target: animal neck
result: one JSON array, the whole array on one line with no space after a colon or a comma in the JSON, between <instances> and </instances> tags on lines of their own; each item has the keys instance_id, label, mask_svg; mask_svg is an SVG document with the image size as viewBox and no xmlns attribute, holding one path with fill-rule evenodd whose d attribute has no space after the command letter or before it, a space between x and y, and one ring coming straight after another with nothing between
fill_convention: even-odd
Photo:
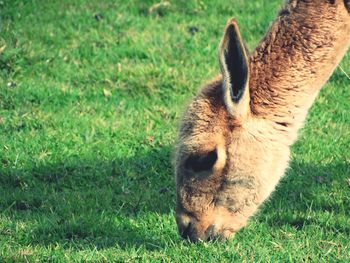
<instances>
[{"instance_id":1,"label":"animal neck","mask_svg":"<svg viewBox=\"0 0 350 263\"><path fill-rule=\"evenodd\" d=\"M350 10L345 6L347 0L324 1L314 0L306 1L292 0L280 11L279 15L270 28L267 34L255 50L250 59L250 67L251 71L250 80L251 107L253 114L272 121L285 127L292 127L296 130L301 127L308 111L319 91L328 79L346 52L350 44Z\"/></svg>"}]
</instances>

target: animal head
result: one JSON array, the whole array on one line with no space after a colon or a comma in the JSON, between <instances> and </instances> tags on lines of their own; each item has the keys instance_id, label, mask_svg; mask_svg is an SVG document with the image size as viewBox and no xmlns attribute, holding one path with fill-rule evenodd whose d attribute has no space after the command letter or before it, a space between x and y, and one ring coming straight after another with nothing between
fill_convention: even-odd
<instances>
[{"instance_id":1,"label":"animal head","mask_svg":"<svg viewBox=\"0 0 350 263\"><path fill-rule=\"evenodd\" d=\"M276 161L267 159L271 158L271 151L266 150L264 136L270 137L264 133L266 123L255 118L251 111L249 89L249 58L236 22L233 18L227 23L224 34L219 47L218 54L222 76L215 79L203 88L188 107L181 123L176 153L175 164L177 188L177 200L176 217L179 231L182 237L195 241L200 239L205 240L218 237L226 239L246 224L247 220L254 212L259 203L273 190L266 186L263 193L260 186L265 184L261 174L266 174L269 169L284 170L276 167Z\"/></svg>"}]
</instances>

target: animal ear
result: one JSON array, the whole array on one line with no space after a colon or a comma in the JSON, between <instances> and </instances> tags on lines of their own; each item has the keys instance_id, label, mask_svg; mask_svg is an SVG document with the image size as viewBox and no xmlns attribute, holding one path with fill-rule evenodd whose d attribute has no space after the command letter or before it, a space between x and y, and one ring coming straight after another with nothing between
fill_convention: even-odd
<instances>
[{"instance_id":1,"label":"animal ear","mask_svg":"<svg viewBox=\"0 0 350 263\"><path fill-rule=\"evenodd\" d=\"M238 25L235 19L230 19L226 26L224 35L219 46L219 58L221 70L223 78L224 100L227 108L234 118L241 119L245 117L249 110L249 62L246 48L241 37Z\"/></svg>"}]
</instances>

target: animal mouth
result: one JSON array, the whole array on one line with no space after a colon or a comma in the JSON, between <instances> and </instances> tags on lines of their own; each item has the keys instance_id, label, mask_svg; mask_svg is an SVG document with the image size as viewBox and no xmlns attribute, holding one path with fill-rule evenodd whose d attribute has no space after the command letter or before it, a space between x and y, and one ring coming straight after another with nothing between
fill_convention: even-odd
<instances>
[{"instance_id":1,"label":"animal mouth","mask_svg":"<svg viewBox=\"0 0 350 263\"><path fill-rule=\"evenodd\" d=\"M191 241L189 242L208 241L224 241L232 237L237 230L230 226L220 225L222 224L216 225L214 221L213 223L207 225L202 222L196 218L183 213L177 215L177 221L178 229L179 233L182 238Z\"/></svg>"},{"instance_id":2,"label":"animal mouth","mask_svg":"<svg viewBox=\"0 0 350 263\"><path fill-rule=\"evenodd\" d=\"M215 228L216 226L214 224L210 225L204 232L203 234L198 234L198 232L195 226L191 221L186 227L179 228L179 230L181 237L190 241L190 242L207 241L224 241L228 239L233 236L235 232L234 229L230 228L224 228L218 231L217 232Z\"/></svg>"}]
</instances>

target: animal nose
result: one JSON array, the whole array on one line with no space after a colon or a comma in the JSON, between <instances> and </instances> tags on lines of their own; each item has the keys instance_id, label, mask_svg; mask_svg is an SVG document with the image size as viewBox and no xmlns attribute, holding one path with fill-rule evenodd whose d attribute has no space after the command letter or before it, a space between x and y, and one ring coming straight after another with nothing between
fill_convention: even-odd
<instances>
[{"instance_id":1,"label":"animal nose","mask_svg":"<svg viewBox=\"0 0 350 263\"><path fill-rule=\"evenodd\" d=\"M204 234L205 238L205 240L212 240L216 238L215 231L215 225L210 225L206 230Z\"/></svg>"},{"instance_id":2,"label":"animal nose","mask_svg":"<svg viewBox=\"0 0 350 263\"><path fill-rule=\"evenodd\" d=\"M194 228L193 223L191 221L186 224L180 225L179 226L179 231L182 238L187 239L193 240L196 239L195 231Z\"/></svg>"},{"instance_id":3,"label":"animal nose","mask_svg":"<svg viewBox=\"0 0 350 263\"><path fill-rule=\"evenodd\" d=\"M210 225L207 229L203 229L206 231L200 231L198 224L195 219L190 219L186 218L185 220L178 220L178 227L181 238L188 239L192 242L196 242L200 240L205 241L211 240L215 238L215 227L214 225Z\"/></svg>"}]
</instances>

